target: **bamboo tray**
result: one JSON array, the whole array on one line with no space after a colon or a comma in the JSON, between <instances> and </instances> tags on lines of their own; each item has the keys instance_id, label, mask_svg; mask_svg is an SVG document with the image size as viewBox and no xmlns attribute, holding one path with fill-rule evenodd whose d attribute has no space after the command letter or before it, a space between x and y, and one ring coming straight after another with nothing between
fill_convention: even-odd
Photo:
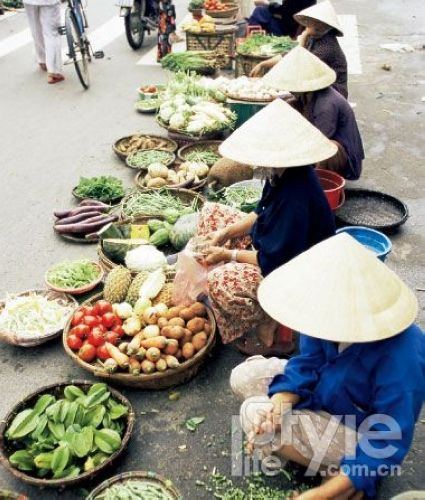
<instances>
[{"instance_id":1,"label":"bamboo tray","mask_svg":"<svg viewBox=\"0 0 425 500\"><path fill-rule=\"evenodd\" d=\"M130 138L136 135L147 138L160 139L167 143L162 147L157 147L157 149L168 151L174 153L178 150L178 144L173 140L169 138L158 135L148 134L134 134L132 135L122 137L115 141L112 147L113 150L121 160L125 161L125 160L130 153L125 153L119 150L117 146L122 141ZM138 150L144 150L142 148Z\"/></svg>"},{"instance_id":2,"label":"bamboo tray","mask_svg":"<svg viewBox=\"0 0 425 500\"><path fill-rule=\"evenodd\" d=\"M135 414L130 402L118 391L110 387L108 389L113 397L128 408L127 423L126 429L122 439L121 447L104 462L90 471L85 472L74 478L66 479L46 479L34 477L13 467L10 463L8 457L12 451L5 439L5 432L14 417L21 411L34 404L36 399L41 395L48 393L52 393L58 397L62 397L64 388L69 385L75 385L87 390L94 382L77 380L63 383L56 383L42 387L29 395L12 408L0 425L0 463L12 474L18 479L30 484L43 488L47 487L63 489L67 487L73 487L85 481L90 480L103 470L114 465L127 447L133 428L135 420Z\"/></svg>"}]
</instances>

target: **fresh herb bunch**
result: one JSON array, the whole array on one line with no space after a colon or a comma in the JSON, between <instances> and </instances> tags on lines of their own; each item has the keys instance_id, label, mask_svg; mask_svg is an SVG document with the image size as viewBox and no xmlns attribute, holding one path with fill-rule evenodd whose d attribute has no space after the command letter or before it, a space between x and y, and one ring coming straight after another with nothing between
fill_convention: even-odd
<instances>
[{"instance_id":1,"label":"fresh herb bunch","mask_svg":"<svg viewBox=\"0 0 425 500\"><path fill-rule=\"evenodd\" d=\"M110 176L100 176L89 178L81 177L78 185L75 190L77 196L89 199L93 199L105 202L111 202L123 197L125 193L122 181L116 177Z\"/></svg>"},{"instance_id":2,"label":"fresh herb bunch","mask_svg":"<svg viewBox=\"0 0 425 500\"><path fill-rule=\"evenodd\" d=\"M128 407L119 403L111 396L106 384L100 383L91 386L86 394L80 387L74 385L66 386L61 399L47 393L40 396L34 406L26 409L17 414L7 429L5 434L9 447L15 450L8 459L13 467L36 476L48 479L68 479L77 477L82 473L93 469L105 461L115 452L120 449L126 425L124 417L128 414Z\"/></svg>"}]
</instances>

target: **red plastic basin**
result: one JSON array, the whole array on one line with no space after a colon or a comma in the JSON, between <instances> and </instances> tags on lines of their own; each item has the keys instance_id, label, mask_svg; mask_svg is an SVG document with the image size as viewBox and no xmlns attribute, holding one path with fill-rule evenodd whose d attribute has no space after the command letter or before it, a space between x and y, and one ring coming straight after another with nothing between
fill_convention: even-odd
<instances>
[{"instance_id":1,"label":"red plastic basin","mask_svg":"<svg viewBox=\"0 0 425 500\"><path fill-rule=\"evenodd\" d=\"M337 173L330 171L322 169L317 169L315 170L330 206L333 211L340 206L343 195L345 183L345 179Z\"/></svg>"}]
</instances>

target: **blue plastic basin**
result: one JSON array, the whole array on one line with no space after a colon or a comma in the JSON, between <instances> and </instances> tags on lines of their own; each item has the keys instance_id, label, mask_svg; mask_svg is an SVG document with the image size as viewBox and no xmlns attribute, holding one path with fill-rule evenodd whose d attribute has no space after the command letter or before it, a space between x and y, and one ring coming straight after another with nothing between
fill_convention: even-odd
<instances>
[{"instance_id":1,"label":"blue plastic basin","mask_svg":"<svg viewBox=\"0 0 425 500\"><path fill-rule=\"evenodd\" d=\"M385 261L387 255L391 252L392 244L389 238L384 234L379 231L365 227L359 226L347 226L337 230L336 233L346 232L371 251L375 252L377 256L381 261Z\"/></svg>"}]
</instances>

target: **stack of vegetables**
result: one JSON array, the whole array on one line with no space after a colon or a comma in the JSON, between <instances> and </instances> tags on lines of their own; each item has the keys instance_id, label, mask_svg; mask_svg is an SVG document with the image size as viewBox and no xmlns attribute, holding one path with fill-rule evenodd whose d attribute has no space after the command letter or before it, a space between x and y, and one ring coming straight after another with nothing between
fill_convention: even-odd
<instances>
[{"instance_id":1,"label":"stack of vegetables","mask_svg":"<svg viewBox=\"0 0 425 500\"><path fill-rule=\"evenodd\" d=\"M10 455L9 460L12 466L28 474L47 479L69 479L77 477L84 472L88 472L107 460L112 454L121 448L123 435L126 429L126 417L128 413L128 407L115 401L105 384L93 384L86 394L80 387L73 385L66 386L62 398L57 399L52 393L45 393L38 398L33 407L25 409L17 414L6 430L5 437L8 445L14 452Z\"/></svg>"},{"instance_id":2,"label":"stack of vegetables","mask_svg":"<svg viewBox=\"0 0 425 500\"><path fill-rule=\"evenodd\" d=\"M209 168L208 164L202 161L188 161L178 166L176 169L168 168L165 165L156 163L149 165L147 174L140 180L139 185L149 188L159 188L169 186L177 186L189 188L200 184L202 180L206 178L209 172Z\"/></svg>"},{"instance_id":3,"label":"stack of vegetables","mask_svg":"<svg viewBox=\"0 0 425 500\"><path fill-rule=\"evenodd\" d=\"M205 15L199 21L194 19L187 23L183 25L183 30L194 34L201 33L215 33L216 29L215 21L212 17Z\"/></svg>"},{"instance_id":4,"label":"stack of vegetables","mask_svg":"<svg viewBox=\"0 0 425 500\"><path fill-rule=\"evenodd\" d=\"M123 155L128 155L137 151L144 150L151 150L155 149L158 150L171 151L170 141L164 138L147 136L147 135L134 134L134 135L122 138L115 143L115 148L117 152Z\"/></svg>"},{"instance_id":5,"label":"stack of vegetables","mask_svg":"<svg viewBox=\"0 0 425 500\"><path fill-rule=\"evenodd\" d=\"M195 72L203 74L213 74L218 66L216 51L186 51L185 52L175 53L170 53L161 59L161 64L163 68L175 72L181 71L188 72Z\"/></svg>"},{"instance_id":6,"label":"stack of vegetables","mask_svg":"<svg viewBox=\"0 0 425 500\"><path fill-rule=\"evenodd\" d=\"M254 33L248 37L241 43L237 47L237 52L242 55L263 56L271 56L288 52L298 44L289 37L285 36L279 37L277 36Z\"/></svg>"},{"instance_id":7,"label":"stack of vegetables","mask_svg":"<svg viewBox=\"0 0 425 500\"><path fill-rule=\"evenodd\" d=\"M226 99L225 94L218 89L211 85L207 86L206 82L210 82L210 78L202 77L194 73L186 73L181 71L176 73L167 85L165 90L161 97L166 100L170 100L176 96L183 94L194 101L189 100L189 104L196 104L196 98L202 98L202 100L209 100L213 102L219 102L224 103Z\"/></svg>"},{"instance_id":8,"label":"stack of vegetables","mask_svg":"<svg viewBox=\"0 0 425 500\"><path fill-rule=\"evenodd\" d=\"M171 307L172 285L166 283L166 277L163 271L159 269L151 273L141 273L132 281L130 271L122 267L117 267L108 275L104 291L104 299L95 303L93 307L83 306L74 314L71 323L72 327L66 339L67 344L72 350L77 351L80 359L89 363L94 362L108 373L113 373L118 370L127 372L133 375L150 374L156 371L161 372L178 367L183 362L190 359L206 346L208 338L211 333L211 324L208 320L206 306L197 302L188 307Z\"/></svg>"}]
</instances>

